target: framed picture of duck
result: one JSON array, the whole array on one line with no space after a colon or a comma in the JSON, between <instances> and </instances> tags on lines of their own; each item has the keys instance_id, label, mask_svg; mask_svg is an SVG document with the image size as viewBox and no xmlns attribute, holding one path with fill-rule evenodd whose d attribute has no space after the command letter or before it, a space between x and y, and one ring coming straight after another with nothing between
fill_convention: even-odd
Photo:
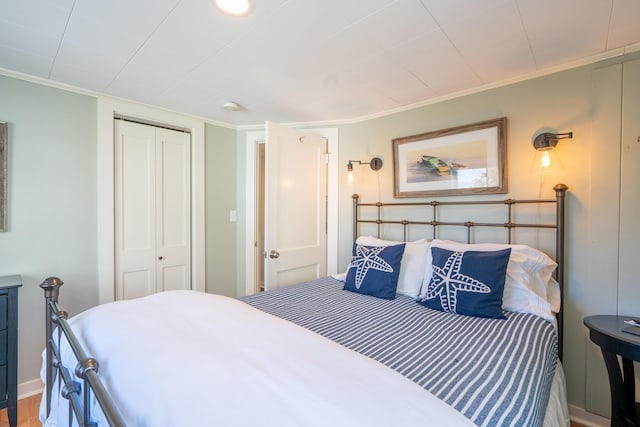
<instances>
[{"instance_id":1,"label":"framed picture of duck","mask_svg":"<svg viewBox=\"0 0 640 427\"><path fill-rule=\"evenodd\" d=\"M393 139L394 183L394 197L401 198L435 196L449 196L491 194L502 194L507 192L506 173L506 117L410 136Z\"/></svg>"}]
</instances>

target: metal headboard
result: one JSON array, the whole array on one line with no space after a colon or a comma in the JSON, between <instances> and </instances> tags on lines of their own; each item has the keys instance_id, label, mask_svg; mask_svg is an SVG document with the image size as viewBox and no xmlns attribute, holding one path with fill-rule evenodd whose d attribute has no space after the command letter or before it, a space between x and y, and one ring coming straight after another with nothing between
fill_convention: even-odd
<instances>
[{"instance_id":1,"label":"metal headboard","mask_svg":"<svg viewBox=\"0 0 640 427\"><path fill-rule=\"evenodd\" d=\"M491 227L508 229L506 243L512 243L514 230L518 228L543 229L555 229L555 260L558 265L555 273L556 279L560 286L562 304L559 312L556 316L558 325L558 355L562 360L563 350L563 308L565 301L564 282L565 260L565 198L568 187L564 184L558 184L553 188L556 195L555 199L516 200L512 199L499 200L451 201L429 201L421 202L361 203L358 194L353 194L353 237L355 242L359 234L361 224L377 224L377 236L381 238L381 227L385 224L393 224L402 226L403 241L408 241L408 230L410 225L432 226L434 239L438 236L439 226L467 227L467 242L471 243L472 230L476 227ZM504 205L506 209L506 221L502 222L446 221L439 220L440 208L446 206L479 206L481 205ZM552 204L556 203L555 222L551 223L524 223L514 222L514 206L525 204ZM432 207L432 211L423 213L432 219L424 220L396 220L383 218L384 212L383 207ZM362 207L372 207L377 209L377 215L375 219L362 219L361 214Z\"/></svg>"}]
</instances>

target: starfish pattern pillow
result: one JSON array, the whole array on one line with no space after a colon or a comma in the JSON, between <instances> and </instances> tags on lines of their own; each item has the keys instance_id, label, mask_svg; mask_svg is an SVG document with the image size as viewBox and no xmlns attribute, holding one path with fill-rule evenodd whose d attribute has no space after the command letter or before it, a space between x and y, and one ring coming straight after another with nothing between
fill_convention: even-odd
<instances>
[{"instance_id":1,"label":"starfish pattern pillow","mask_svg":"<svg viewBox=\"0 0 640 427\"><path fill-rule=\"evenodd\" d=\"M524 313L534 314L552 322L556 319L555 313L559 312L561 302L559 285L552 275L557 266L556 262L540 250L520 244L480 243L469 244L446 240L434 239L431 243L431 247L438 247L453 251L494 251L511 248L511 252L507 269L503 299L503 310ZM419 297L424 293L432 275L431 262L431 252L427 252L426 265L422 288Z\"/></svg>"},{"instance_id":2,"label":"starfish pattern pillow","mask_svg":"<svg viewBox=\"0 0 640 427\"><path fill-rule=\"evenodd\" d=\"M389 246L367 246L354 244L351 262L347 274L344 289L349 291L386 299L395 299L402 257L405 249L405 244L401 244Z\"/></svg>"},{"instance_id":3,"label":"starfish pattern pillow","mask_svg":"<svg viewBox=\"0 0 640 427\"><path fill-rule=\"evenodd\" d=\"M436 247L431 247L433 273L425 293L416 301L429 308L441 311L479 317L505 319L502 307L502 301L508 263L511 249L487 252L473 251L452 251Z\"/></svg>"}]
</instances>

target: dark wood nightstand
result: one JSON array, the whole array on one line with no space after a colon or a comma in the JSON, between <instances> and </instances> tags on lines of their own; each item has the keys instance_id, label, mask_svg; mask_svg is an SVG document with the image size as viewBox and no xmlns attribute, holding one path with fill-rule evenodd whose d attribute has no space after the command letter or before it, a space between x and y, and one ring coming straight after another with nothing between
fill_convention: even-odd
<instances>
[{"instance_id":1,"label":"dark wood nightstand","mask_svg":"<svg viewBox=\"0 0 640 427\"><path fill-rule=\"evenodd\" d=\"M15 275L13 276L0 276L0 409L7 408L7 412L10 426L15 427L17 424L17 364L18 360L17 353L18 293L18 289L22 284L21 276Z\"/></svg>"},{"instance_id":2,"label":"dark wood nightstand","mask_svg":"<svg viewBox=\"0 0 640 427\"><path fill-rule=\"evenodd\" d=\"M628 316L602 315L584 317L584 324L589 328L591 340L600 347L607 368L611 391L612 411L611 426L619 426L640 427L640 403L635 402L635 389L633 361L640 361L640 336L621 331L628 326L624 321L633 318ZM621 373L617 355L621 356L623 368Z\"/></svg>"}]
</instances>

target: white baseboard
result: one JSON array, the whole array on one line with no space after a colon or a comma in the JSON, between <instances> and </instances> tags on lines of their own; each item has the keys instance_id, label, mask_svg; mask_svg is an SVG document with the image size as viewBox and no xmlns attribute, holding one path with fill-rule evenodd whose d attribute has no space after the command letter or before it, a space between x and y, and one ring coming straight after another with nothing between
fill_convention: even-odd
<instances>
[{"instance_id":1,"label":"white baseboard","mask_svg":"<svg viewBox=\"0 0 640 427\"><path fill-rule=\"evenodd\" d=\"M572 405L568 405L569 407L570 419L583 425L589 427L606 427L610 426L610 419L602 417L598 415L588 412L583 408L576 406Z\"/></svg>"},{"instance_id":2,"label":"white baseboard","mask_svg":"<svg viewBox=\"0 0 640 427\"><path fill-rule=\"evenodd\" d=\"M43 384L40 379L35 379L30 381L25 382L18 385L18 399L22 399L28 397L41 393L42 393L43 389Z\"/></svg>"}]
</instances>

